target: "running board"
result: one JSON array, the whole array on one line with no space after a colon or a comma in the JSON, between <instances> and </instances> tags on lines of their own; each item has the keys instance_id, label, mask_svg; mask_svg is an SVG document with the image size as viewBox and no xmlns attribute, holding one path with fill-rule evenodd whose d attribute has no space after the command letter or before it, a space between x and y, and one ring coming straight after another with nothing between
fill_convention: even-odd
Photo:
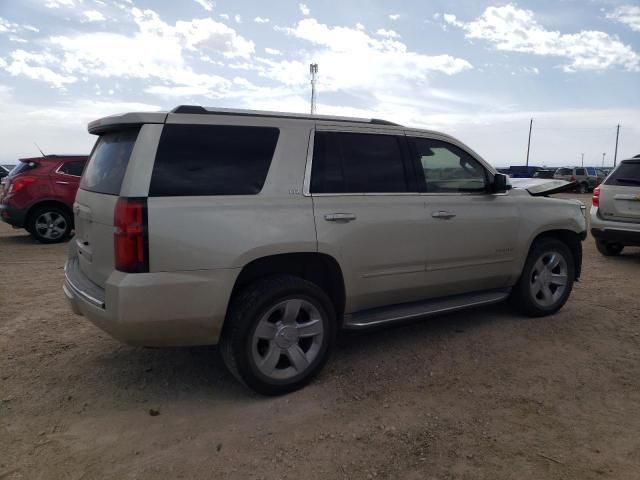
<instances>
[{"instance_id":1,"label":"running board","mask_svg":"<svg viewBox=\"0 0 640 480\"><path fill-rule=\"evenodd\" d=\"M471 307L487 305L501 302L509 296L510 289L500 289L473 293L409 303L376 308L353 313L344 316L343 328L349 330L359 330L391 323L414 319L466 309Z\"/></svg>"}]
</instances>

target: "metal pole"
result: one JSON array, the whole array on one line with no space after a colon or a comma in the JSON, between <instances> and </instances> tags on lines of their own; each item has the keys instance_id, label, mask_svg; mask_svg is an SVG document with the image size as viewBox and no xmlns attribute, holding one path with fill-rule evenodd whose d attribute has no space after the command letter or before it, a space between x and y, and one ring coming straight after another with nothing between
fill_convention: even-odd
<instances>
[{"instance_id":1,"label":"metal pole","mask_svg":"<svg viewBox=\"0 0 640 480\"><path fill-rule=\"evenodd\" d=\"M316 82L316 75L318 71L318 64L310 64L311 84L311 115L314 115L316 112L316 94L315 90Z\"/></svg>"},{"instance_id":2,"label":"metal pole","mask_svg":"<svg viewBox=\"0 0 640 480\"><path fill-rule=\"evenodd\" d=\"M584 167L584 153L581 153L581 166Z\"/></svg>"},{"instance_id":3,"label":"metal pole","mask_svg":"<svg viewBox=\"0 0 640 480\"><path fill-rule=\"evenodd\" d=\"M605 159L605 157L606 153L604 152L603 151L602 158L602 167L604 167Z\"/></svg>"},{"instance_id":4,"label":"metal pole","mask_svg":"<svg viewBox=\"0 0 640 480\"><path fill-rule=\"evenodd\" d=\"M614 167L616 166L617 158L618 143L620 127L620 124L617 125L616 139L614 157L614 161L613 165Z\"/></svg>"},{"instance_id":5,"label":"metal pole","mask_svg":"<svg viewBox=\"0 0 640 480\"><path fill-rule=\"evenodd\" d=\"M529 162L529 157L530 149L531 137L532 129L533 117L530 121L530 126L529 133L527 150L526 161L526 165L528 168Z\"/></svg>"}]
</instances>

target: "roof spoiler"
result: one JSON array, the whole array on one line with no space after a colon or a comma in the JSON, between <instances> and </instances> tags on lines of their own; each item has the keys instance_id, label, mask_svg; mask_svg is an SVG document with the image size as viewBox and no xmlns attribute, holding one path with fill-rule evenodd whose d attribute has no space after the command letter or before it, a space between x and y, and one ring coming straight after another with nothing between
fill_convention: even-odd
<instances>
[{"instance_id":1,"label":"roof spoiler","mask_svg":"<svg viewBox=\"0 0 640 480\"><path fill-rule=\"evenodd\" d=\"M89 123L87 129L90 134L99 135L111 131L135 127L144 124L160 124L165 122L167 116L167 112L134 112L108 116L93 121Z\"/></svg>"}]
</instances>

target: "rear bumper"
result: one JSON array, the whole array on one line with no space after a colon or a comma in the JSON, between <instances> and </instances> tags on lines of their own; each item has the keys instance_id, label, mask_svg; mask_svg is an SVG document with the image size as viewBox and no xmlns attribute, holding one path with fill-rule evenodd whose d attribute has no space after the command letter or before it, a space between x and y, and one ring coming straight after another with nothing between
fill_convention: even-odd
<instances>
[{"instance_id":1,"label":"rear bumper","mask_svg":"<svg viewBox=\"0 0 640 480\"><path fill-rule=\"evenodd\" d=\"M27 210L19 209L7 204L2 203L4 204L0 204L0 218L5 222L15 227L19 228L23 228L25 224Z\"/></svg>"},{"instance_id":2,"label":"rear bumper","mask_svg":"<svg viewBox=\"0 0 640 480\"><path fill-rule=\"evenodd\" d=\"M163 346L211 345L218 342L226 313L228 299L238 273L238 269L224 269L207 271L130 274L114 271L108 279L104 289L91 282L80 270L77 258L72 257L66 263L63 291L74 313L85 316L88 320L113 337L129 345Z\"/></svg>"},{"instance_id":3,"label":"rear bumper","mask_svg":"<svg viewBox=\"0 0 640 480\"><path fill-rule=\"evenodd\" d=\"M640 246L640 223L622 222L602 219L598 214L598 207L591 207L591 235L598 240L605 242L616 243L628 246Z\"/></svg>"}]
</instances>

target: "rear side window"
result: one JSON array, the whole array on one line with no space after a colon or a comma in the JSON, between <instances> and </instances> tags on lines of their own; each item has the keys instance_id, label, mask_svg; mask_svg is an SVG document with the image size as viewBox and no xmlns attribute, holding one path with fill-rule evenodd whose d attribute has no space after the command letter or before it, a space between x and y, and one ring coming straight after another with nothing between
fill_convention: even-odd
<instances>
[{"instance_id":1,"label":"rear side window","mask_svg":"<svg viewBox=\"0 0 640 480\"><path fill-rule=\"evenodd\" d=\"M92 152L80 184L80 188L94 192L115 195L119 194L123 180L133 148L139 132L139 128L103 134L98 140Z\"/></svg>"},{"instance_id":2,"label":"rear side window","mask_svg":"<svg viewBox=\"0 0 640 480\"><path fill-rule=\"evenodd\" d=\"M558 175L572 175L572 173L573 173L571 169L563 168L561 168L556 171L557 176Z\"/></svg>"},{"instance_id":3,"label":"rear side window","mask_svg":"<svg viewBox=\"0 0 640 480\"><path fill-rule=\"evenodd\" d=\"M157 153L151 180L149 195L154 196L254 195L262 190L275 150L279 135L279 129L270 127L260 127L168 124L164 126Z\"/></svg>"},{"instance_id":4,"label":"rear side window","mask_svg":"<svg viewBox=\"0 0 640 480\"><path fill-rule=\"evenodd\" d=\"M640 161L626 161L621 163L615 171L613 171L604 184L611 185L631 185L635 186L640 185Z\"/></svg>"},{"instance_id":5,"label":"rear side window","mask_svg":"<svg viewBox=\"0 0 640 480\"><path fill-rule=\"evenodd\" d=\"M35 162L29 161L24 161L20 160L18 164L14 166L12 170L10 171L8 176L14 176L36 168L39 165Z\"/></svg>"},{"instance_id":6,"label":"rear side window","mask_svg":"<svg viewBox=\"0 0 640 480\"><path fill-rule=\"evenodd\" d=\"M586 175L585 170L584 168L577 168L575 171L577 176L578 175L582 176Z\"/></svg>"},{"instance_id":7,"label":"rear side window","mask_svg":"<svg viewBox=\"0 0 640 480\"><path fill-rule=\"evenodd\" d=\"M68 162L59 167L58 172L69 175L80 177L82 174L86 161L76 161Z\"/></svg>"},{"instance_id":8,"label":"rear side window","mask_svg":"<svg viewBox=\"0 0 640 480\"><path fill-rule=\"evenodd\" d=\"M392 135L328 132L316 132L314 140L314 151L311 180L311 193L391 193L408 191L408 183L401 149L398 138Z\"/></svg>"}]
</instances>

